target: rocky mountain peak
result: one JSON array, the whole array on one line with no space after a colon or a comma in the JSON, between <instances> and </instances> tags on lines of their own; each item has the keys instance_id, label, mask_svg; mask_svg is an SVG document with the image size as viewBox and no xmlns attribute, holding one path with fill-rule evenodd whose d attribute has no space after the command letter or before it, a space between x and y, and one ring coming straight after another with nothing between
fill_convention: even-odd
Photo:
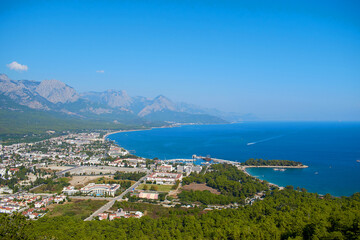
<instances>
[{"instance_id":1,"label":"rocky mountain peak","mask_svg":"<svg viewBox=\"0 0 360 240\"><path fill-rule=\"evenodd\" d=\"M79 96L77 92L71 87L60 81L56 80L44 80L36 87L35 91L41 96L53 103L61 103L74 102L79 99Z\"/></svg>"},{"instance_id":2,"label":"rocky mountain peak","mask_svg":"<svg viewBox=\"0 0 360 240\"><path fill-rule=\"evenodd\" d=\"M5 74L0 74L0 80L6 81L10 81L10 78Z\"/></svg>"},{"instance_id":3,"label":"rocky mountain peak","mask_svg":"<svg viewBox=\"0 0 360 240\"><path fill-rule=\"evenodd\" d=\"M128 95L126 91L122 90L107 90L103 92L90 92L82 93L82 97L90 101L91 102L105 104L110 107L113 108L125 108L129 107L132 103L133 102L132 98Z\"/></svg>"},{"instance_id":4,"label":"rocky mountain peak","mask_svg":"<svg viewBox=\"0 0 360 240\"><path fill-rule=\"evenodd\" d=\"M174 103L169 99L162 95L160 95L156 97L150 105L146 106L143 110L138 113L138 116L143 117L151 113L156 112L167 110L172 111L176 111L176 107Z\"/></svg>"},{"instance_id":5,"label":"rocky mountain peak","mask_svg":"<svg viewBox=\"0 0 360 240\"><path fill-rule=\"evenodd\" d=\"M131 105L132 101L131 97L123 90L117 91L113 90L109 90L103 95L103 99L109 106L114 108L119 107L127 107Z\"/></svg>"}]
</instances>

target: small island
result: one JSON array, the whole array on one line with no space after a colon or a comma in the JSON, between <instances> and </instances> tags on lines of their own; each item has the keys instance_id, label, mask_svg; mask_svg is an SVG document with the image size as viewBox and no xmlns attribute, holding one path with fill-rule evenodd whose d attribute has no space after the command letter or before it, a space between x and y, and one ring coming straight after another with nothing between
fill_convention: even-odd
<instances>
[{"instance_id":1,"label":"small island","mask_svg":"<svg viewBox=\"0 0 360 240\"><path fill-rule=\"evenodd\" d=\"M309 166L304 165L300 162L288 160L270 160L256 159L252 158L240 164L245 168L254 167L273 168L306 168Z\"/></svg>"}]
</instances>

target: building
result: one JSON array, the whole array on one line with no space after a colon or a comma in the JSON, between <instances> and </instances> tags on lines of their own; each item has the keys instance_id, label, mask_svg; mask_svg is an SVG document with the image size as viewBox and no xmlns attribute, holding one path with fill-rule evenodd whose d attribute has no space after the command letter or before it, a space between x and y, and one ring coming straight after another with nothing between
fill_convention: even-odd
<instances>
[{"instance_id":1,"label":"building","mask_svg":"<svg viewBox=\"0 0 360 240\"><path fill-rule=\"evenodd\" d=\"M16 211L16 209L12 207L0 206L0 213L11 213Z\"/></svg>"},{"instance_id":2,"label":"building","mask_svg":"<svg viewBox=\"0 0 360 240\"><path fill-rule=\"evenodd\" d=\"M35 208L40 208L44 205L42 201L38 201L40 202L37 202L34 204Z\"/></svg>"},{"instance_id":3,"label":"building","mask_svg":"<svg viewBox=\"0 0 360 240\"><path fill-rule=\"evenodd\" d=\"M77 190L73 187L75 186L67 186L69 187L64 187L62 191L64 194L69 195L74 195L80 191L78 190Z\"/></svg>"},{"instance_id":4,"label":"building","mask_svg":"<svg viewBox=\"0 0 360 240\"><path fill-rule=\"evenodd\" d=\"M147 181L154 182L157 184L165 185L166 184L171 185L175 184L177 180L181 181L183 176L182 174L178 173L159 172L155 172L157 173L152 173L148 178L147 176Z\"/></svg>"},{"instance_id":5,"label":"building","mask_svg":"<svg viewBox=\"0 0 360 240\"><path fill-rule=\"evenodd\" d=\"M0 194L9 193L7 194L12 194L13 192L14 191L7 186L3 186L5 187L1 187L0 190Z\"/></svg>"},{"instance_id":6,"label":"building","mask_svg":"<svg viewBox=\"0 0 360 240\"><path fill-rule=\"evenodd\" d=\"M80 192L87 195L104 196L104 195L115 196L116 191L120 188L120 184L99 184L91 183L86 186L80 189Z\"/></svg>"},{"instance_id":7,"label":"building","mask_svg":"<svg viewBox=\"0 0 360 240\"><path fill-rule=\"evenodd\" d=\"M157 167L157 170L161 172L171 172L173 171L173 167L170 165L161 165Z\"/></svg>"},{"instance_id":8,"label":"building","mask_svg":"<svg viewBox=\"0 0 360 240\"><path fill-rule=\"evenodd\" d=\"M120 148L121 147L111 146L109 151L108 153L111 157L124 156L128 154L130 153L124 149Z\"/></svg>"},{"instance_id":9,"label":"building","mask_svg":"<svg viewBox=\"0 0 360 240\"><path fill-rule=\"evenodd\" d=\"M109 162L109 166L111 166L124 167L125 166L125 162L121 159L118 159L114 161L110 163Z\"/></svg>"},{"instance_id":10,"label":"building","mask_svg":"<svg viewBox=\"0 0 360 240\"><path fill-rule=\"evenodd\" d=\"M108 214L106 213L100 213L98 214L99 220L107 220L108 218Z\"/></svg>"},{"instance_id":11,"label":"building","mask_svg":"<svg viewBox=\"0 0 360 240\"><path fill-rule=\"evenodd\" d=\"M177 168L177 172L179 173L183 173L188 176L189 174L193 172L200 173L202 169L202 167L200 166L187 165L183 166L182 165L178 165Z\"/></svg>"},{"instance_id":12,"label":"building","mask_svg":"<svg viewBox=\"0 0 360 240\"><path fill-rule=\"evenodd\" d=\"M54 202L58 204L61 202L65 201L66 200L66 196L64 195L59 195L54 198Z\"/></svg>"},{"instance_id":13,"label":"building","mask_svg":"<svg viewBox=\"0 0 360 240\"><path fill-rule=\"evenodd\" d=\"M137 218L141 218L143 215L143 213L139 211L124 211L124 210L120 208L114 213L109 214L109 220L111 221L115 219L124 218L130 218L132 217Z\"/></svg>"}]
</instances>

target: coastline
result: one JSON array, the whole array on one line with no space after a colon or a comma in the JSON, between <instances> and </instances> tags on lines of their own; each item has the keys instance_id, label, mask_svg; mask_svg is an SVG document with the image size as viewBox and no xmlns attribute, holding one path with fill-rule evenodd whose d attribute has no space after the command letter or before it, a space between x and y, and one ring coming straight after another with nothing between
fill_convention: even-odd
<instances>
[{"instance_id":1,"label":"coastline","mask_svg":"<svg viewBox=\"0 0 360 240\"><path fill-rule=\"evenodd\" d=\"M238 169L241 170L247 175L255 178L262 182L265 181L255 176L246 171L247 168L278 168L297 169L301 169L308 168L308 166L307 165L289 166L245 166L239 165L242 163L237 161L229 160L222 160L221 158L222 161L227 162L231 162L231 164L237 165ZM106 133L103 137L104 140L107 140L107 137L113 134L120 133L132 132L141 131L147 131L160 128L168 128L179 127L183 125L171 125L169 126L155 127L144 129L138 129L122 130ZM268 184L270 187L274 186L280 188L278 189L283 189L284 187L274 183L268 182ZM114 142L114 144L118 145L119 147L119 144Z\"/></svg>"},{"instance_id":2,"label":"coastline","mask_svg":"<svg viewBox=\"0 0 360 240\"><path fill-rule=\"evenodd\" d=\"M110 135L118 133L122 133L129 132L139 131L152 130L152 128L148 129L140 129L126 130L122 130L111 132L108 133L103 136L103 140L107 140L106 138Z\"/></svg>"},{"instance_id":3,"label":"coastline","mask_svg":"<svg viewBox=\"0 0 360 240\"><path fill-rule=\"evenodd\" d=\"M104 135L103 138L105 141L106 139L109 135L110 135L118 133L132 132L141 131L147 131L155 129L164 128L169 128L178 127L178 125L172 125L170 126L154 127L142 129L136 129L124 130L120 130L112 132L110 132Z\"/></svg>"},{"instance_id":4,"label":"coastline","mask_svg":"<svg viewBox=\"0 0 360 240\"><path fill-rule=\"evenodd\" d=\"M168 126L154 127L153 127L142 129L135 129L125 130L121 130L110 132L104 135L103 138L105 140L106 140L106 136L107 137L110 135L117 133L131 132L140 131L147 131L155 129L167 128L171 128L184 126L193 125L214 125L212 124L190 123L176 123ZM234 124L232 123L227 123L230 124ZM215 125L217 125L216 123Z\"/></svg>"},{"instance_id":5,"label":"coastline","mask_svg":"<svg viewBox=\"0 0 360 240\"><path fill-rule=\"evenodd\" d=\"M247 171L246 172L247 167L241 166L239 166L238 169L242 171L247 175L255 178L262 182L265 181L256 176L252 175ZM274 186L280 189L280 190L284 189L284 187L274 183L268 182L268 184L270 187L274 187ZM251 168L250 166L249 168Z\"/></svg>"}]
</instances>

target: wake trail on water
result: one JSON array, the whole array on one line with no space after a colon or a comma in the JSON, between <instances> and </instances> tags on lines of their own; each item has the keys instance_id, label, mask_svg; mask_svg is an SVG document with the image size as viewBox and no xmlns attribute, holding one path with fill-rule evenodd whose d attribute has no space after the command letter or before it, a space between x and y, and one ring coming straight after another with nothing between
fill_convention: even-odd
<instances>
[{"instance_id":1,"label":"wake trail on water","mask_svg":"<svg viewBox=\"0 0 360 240\"><path fill-rule=\"evenodd\" d=\"M286 135L276 135L278 136L274 136L269 138L264 139L254 142L247 143L247 146L252 145L259 143L265 142L275 139L280 138Z\"/></svg>"}]
</instances>

